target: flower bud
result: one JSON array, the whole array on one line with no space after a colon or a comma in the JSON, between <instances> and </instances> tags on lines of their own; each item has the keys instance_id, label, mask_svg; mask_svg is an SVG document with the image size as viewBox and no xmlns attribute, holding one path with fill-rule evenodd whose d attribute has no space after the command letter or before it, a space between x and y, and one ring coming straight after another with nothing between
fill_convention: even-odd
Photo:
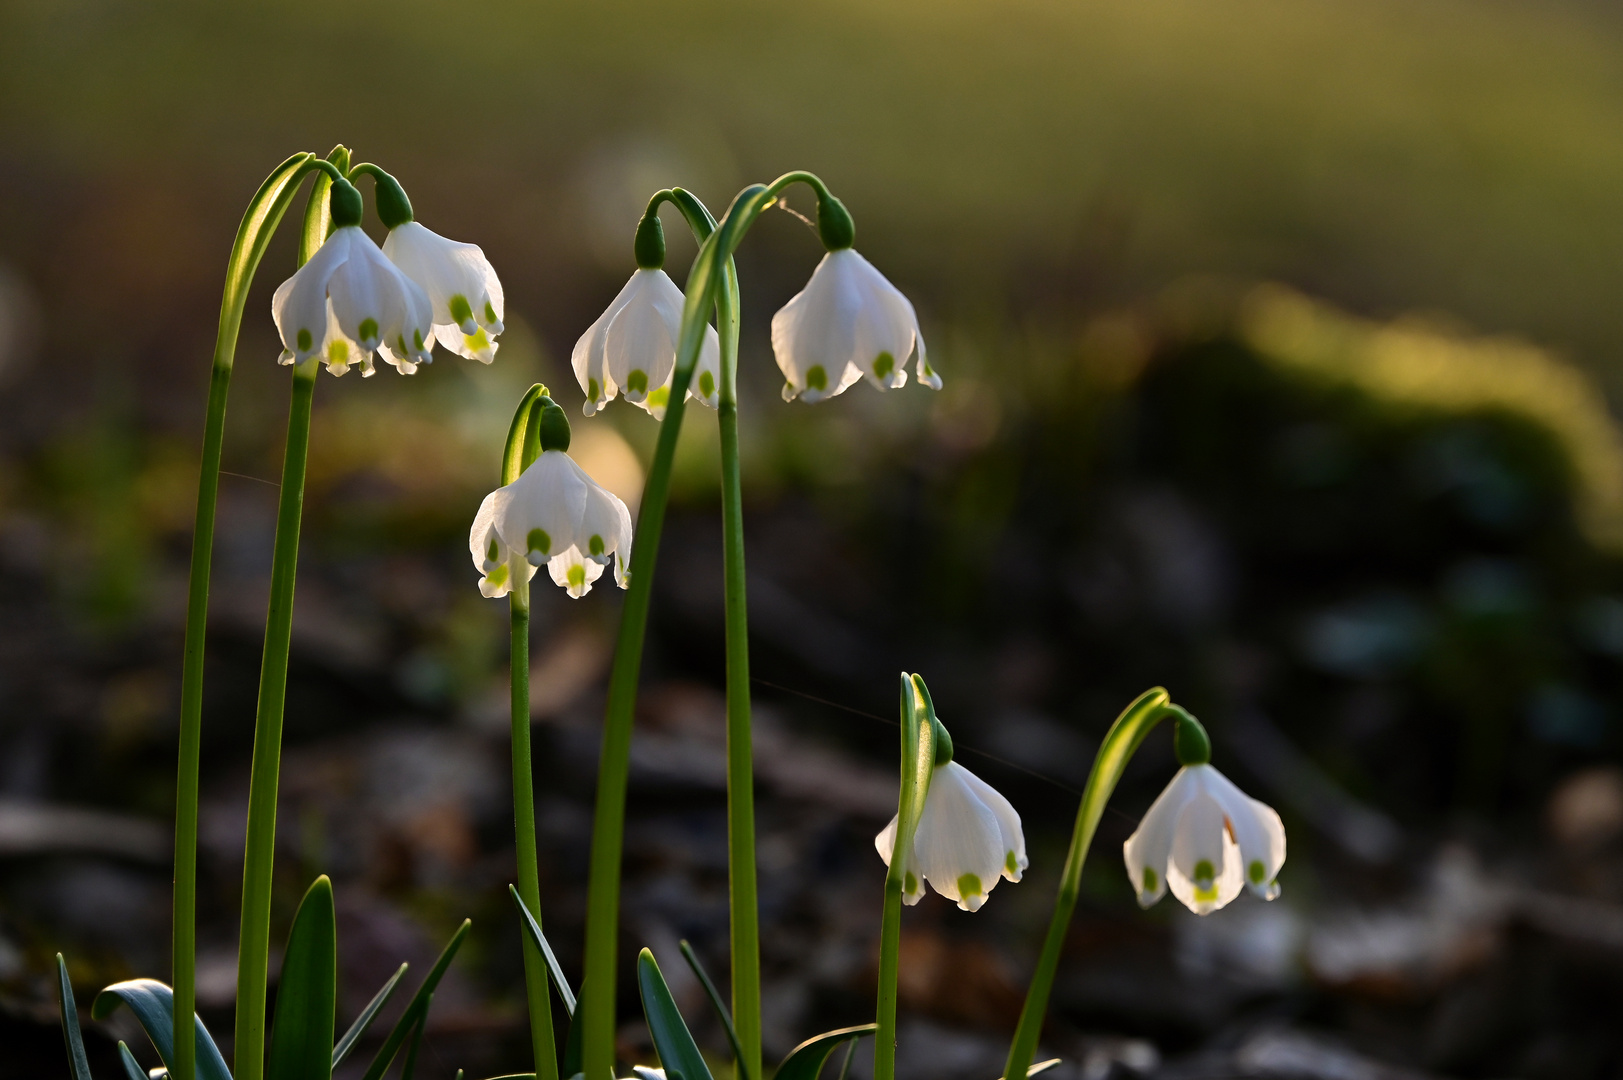
<instances>
[{"instance_id":1,"label":"flower bud","mask_svg":"<svg viewBox=\"0 0 1623 1080\"><path fill-rule=\"evenodd\" d=\"M362 222L364 206L360 192L346 179L337 179L332 182L330 197L330 210L334 227L357 226Z\"/></svg>"},{"instance_id":2,"label":"flower bud","mask_svg":"<svg viewBox=\"0 0 1623 1080\"><path fill-rule=\"evenodd\" d=\"M657 270L662 268L665 260L666 248L662 223L656 211L645 214L638 224L634 242L634 254L638 267L642 269Z\"/></svg>"},{"instance_id":3,"label":"flower bud","mask_svg":"<svg viewBox=\"0 0 1623 1080\"><path fill-rule=\"evenodd\" d=\"M818 198L817 221L819 235L827 250L832 252L853 247L854 241L854 221L840 200L831 194L825 193Z\"/></svg>"}]
</instances>

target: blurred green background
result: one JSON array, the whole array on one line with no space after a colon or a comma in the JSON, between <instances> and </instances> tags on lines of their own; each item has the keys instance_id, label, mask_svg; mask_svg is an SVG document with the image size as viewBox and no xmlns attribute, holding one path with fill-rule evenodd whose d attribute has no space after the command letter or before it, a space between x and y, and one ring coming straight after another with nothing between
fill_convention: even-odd
<instances>
[{"instance_id":1,"label":"blurred green background","mask_svg":"<svg viewBox=\"0 0 1623 1080\"><path fill-rule=\"evenodd\" d=\"M634 501L656 425L625 405L582 419L568 351L632 270L631 231L651 191L680 183L720 212L739 186L799 167L819 172L856 216L859 248L914 300L945 390L851 391L817 408L781 403L766 327L820 255L801 221L768 213L742 249L744 426L755 663L762 715L857 778L851 788L763 771L771 1051L866 1014L879 874L867 846L893 762L889 731L849 711L888 714L896 669L923 671L969 759L1025 813L1034 849L1031 884L1003 888L976 922L921 907L914 934L903 1058L943 1076L995 1075L1011 997L1030 961L1093 740L1134 693L1161 682L1212 725L1219 766L1286 815L1292 845L1285 900L1195 922L1171 911L1136 915L1114 852L1171 768L1164 746L1131 776L1102 831L1050 1041L1081 1080L1131 1074L1346 1077L1352 1067L1488 1076L1615 1076L1623 1051L1609 1020L1623 1001L1623 739L1623 439L1613 409L1623 378L1623 16L1605 3L1420 0L654 4L162 3L87 0L0 6L0 1012L30 1076L60 1070L43 973L50 953L68 948L83 985L167 968L163 824L171 809L181 607L207 371L224 260L245 201L277 161L340 141L399 176L429 228L483 246L506 284L509 330L491 369L446 357L419 375L319 383L288 730L284 918L312 872L332 870L363 953L351 992L365 1001L373 969L475 914L470 974L437 1036L450 1067L514 1067L516 929L505 906L502 612L478 597L462 540L523 387L542 378L575 416L577 457ZM690 411L656 601L632 838L627 946L687 936L725 970L723 826L713 774L721 636L714 422ZM241 334L227 443L209 672L206 948L230 964L241 807L287 393L267 306L293 256L283 235L260 270ZM618 598L604 586L582 601L538 600L536 657L549 915L574 971L595 723ZM72 832L69 808L147 831L147 847ZM694 248L667 218L677 282ZM207 1015L229 1032L229 969ZM690 771L654 760L674 745L698 754ZM627 1000L626 1058L643 1052Z\"/></svg>"}]
</instances>

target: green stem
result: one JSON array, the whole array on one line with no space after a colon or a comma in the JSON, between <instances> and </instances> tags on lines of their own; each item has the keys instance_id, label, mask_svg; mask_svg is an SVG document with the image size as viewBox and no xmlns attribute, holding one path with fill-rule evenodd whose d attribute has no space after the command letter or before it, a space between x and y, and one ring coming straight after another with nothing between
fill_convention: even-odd
<instances>
[{"instance_id":1,"label":"green stem","mask_svg":"<svg viewBox=\"0 0 1623 1080\"><path fill-rule=\"evenodd\" d=\"M313 397L320 358L312 357L294 367L273 558L252 757L240 921L233 1074L237 1080L261 1080L263 1074L270 923L279 772L296 575ZM299 259L300 266L318 250L330 226L328 201L334 174L348 165L348 151L341 146L334 150L314 185L302 226Z\"/></svg>"},{"instance_id":2,"label":"green stem","mask_svg":"<svg viewBox=\"0 0 1623 1080\"><path fill-rule=\"evenodd\" d=\"M711 312L719 302L734 251L748 229L782 189L795 182L808 182L823 196L827 190L814 175L798 172L782 176L770 186L754 185L742 190L715 231L705 238L687 279L684 312L670 397L642 498L631 564L631 578L622 614L611 673L601 754L589 873L585 962L581 1003L585 1076L598 1080L612 1076L614 1042L620 878L631 731L655 566L669 492L670 474L685 407L685 401ZM685 202L678 196L670 199L687 214ZM741 1038L745 1022L738 1016ZM753 870L753 841L749 865Z\"/></svg>"},{"instance_id":3,"label":"green stem","mask_svg":"<svg viewBox=\"0 0 1623 1080\"><path fill-rule=\"evenodd\" d=\"M893 1080L895 1071L896 1027L900 919L905 885L915 872L909 864L913 839L923 809L934 767L936 730L933 707L921 677L903 674L901 690L901 772L896 835L885 881L876 1012L874 1080Z\"/></svg>"},{"instance_id":4,"label":"green stem","mask_svg":"<svg viewBox=\"0 0 1623 1080\"><path fill-rule=\"evenodd\" d=\"M236 344L251 282L266 248L310 166L312 155L303 152L292 155L269 175L251 201L240 224L227 265L211 373L191 557L184 642L177 775L172 930L173 1031L188 1031L195 1008L195 963L198 801L204 666L211 563L226 410ZM194 1040L176 1039L174 1080L195 1080L196 1047Z\"/></svg>"},{"instance_id":5,"label":"green stem","mask_svg":"<svg viewBox=\"0 0 1623 1080\"><path fill-rule=\"evenodd\" d=\"M1024 1077L1033 1060L1046 1014L1050 992L1079 893L1083 866L1097 826L1107 802L1131 758L1147 734L1161 719L1182 714L1182 710L1169 706L1169 694L1159 686L1140 695L1120 715L1103 740L1082 795L1070 847L1049 929L1027 995L1005 1065L1004 1077Z\"/></svg>"},{"instance_id":6,"label":"green stem","mask_svg":"<svg viewBox=\"0 0 1623 1080\"><path fill-rule=\"evenodd\" d=\"M530 605L529 583L516 573L509 592L511 624L511 733L514 813L519 894L539 925L541 915L531 741L529 677L529 639ZM524 967L535 1073L539 1080L558 1080L558 1067L553 1030L547 964L538 947L524 935Z\"/></svg>"}]
</instances>

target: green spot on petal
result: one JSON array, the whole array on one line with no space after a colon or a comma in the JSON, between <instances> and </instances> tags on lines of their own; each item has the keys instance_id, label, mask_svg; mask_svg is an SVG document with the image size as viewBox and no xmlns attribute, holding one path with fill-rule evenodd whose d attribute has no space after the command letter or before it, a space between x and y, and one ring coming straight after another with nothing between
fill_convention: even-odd
<instances>
[{"instance_id":1,"label":"green spot on petal","mask_svg":"<svg viewBox=\"0 0 1623 1080\"><path fill-rule=\"evenodd\" d=\"M493 324L499 321L491 302L487 301L485 308L485 319L486 323Z\"/></svg>"},{"instance_id":2,"label":"green spot on petal","mask_svg":"<svg viewBox=\"0 0 1623 1080\"><path fill-rule=\"evenodd\" d=\"M648 380L646 373L641 370L632 370L626 380L626 390L635 393L643 393L647 392Z\"/></svg>"},{"instance_id":3,"label":"green spot on petal","mask_svg":"<svg viewBox=\"0 0 1623 1080\"><path fill-rule=\"evenodd\" d=\"M600 383L594 378L589 378L587 386L587 396L589 400L596 401L600 393Z\"/></svg>"},{"instance_id":4,"label":"green spot on petal","mask_svg":"<svg viewBox=\"0 0 1623 1080\"><path fill-rule=\"evenodd\" d=\"M654 408L660 408L665 406L669 402L670 389L667 385L658 388L648 395L646 399L648 405Z\"/></svg>"},{"instance_id":5,"label":"green spot on petal","mask_svg":"<svg viewBox=\"0 0 1623 1080\"><path fill-rule=\"evenodd\" d=\"M1215 885L1209 884L1205 886L1197 886L1194 892L1195 899L1200 902L1213 901L1217 900L1217 890Z\"/></svg>"},{"instance_id":6,"label":"green spot on petal","mask_svg":"<svg viewBox=\"0 0 1623 1080\"><path fill-rule=\"evenodd\" d=\"M488 574L486 580L494 587L499 587L503 585L507 582L509 573L509 567L505 564L503 564Z\"/></svg>"},{"instance_id":7,"label":"green spot on petal","mask_svg":"<svg viewBox=\"0 0 1623 1080\"><path fill-rule=\"evenodd\" d=\"M460 325L472 319L472 312L470 302L463 296L458 294L452 296L449 301L449 311L453 321Z\"/></svg>"},{"instance_id":8,"label":"green spot on petal","mask_svg":"<svg viewBox=\"0 0 1623 1080\"><path fill-rule=\"evenodd\" d=\"M493 562L498 560L499 552L498 542L494 537L489 542L487 553L487 559Z\"/></svg>"},{"instance_id":9,"label":"green spot on petal","mask_svg":"<svg viewBox=\"0 0 1623 1080\"><path fill-rule=\"evenodd\" d=\"M1018 862L1015 851L1011 850L1007 852L1004 866L1007 872L1011 875L1016 875L1020 873Z\"/></svg>"},{"instance_id":10,"label":"green spot on petal","mask_svg":"<svg viewBox=\"0 0 1623 1080\"><path fill-rule=\"evenodd\" d=\"M820 391L827 389L827 374L822 365L814 365L806 372L806 384L808 388Z\"/></svg>"},{"instance_id":11,"label":"green spot on petal","mask_svg":"<svg viewBox=\"0 0 1623 1080\"><path fill-rule=\"evenodd\" d=\"M873 369L876 376L882 380L886 377L895 369L895 361L893 356L888 350L879 353L874 362Z\"/></svg>"},{"instance_id":12,"label":"green spot on petal","mask_svg":"<svg viewBox=\"0 0 1623 1080\"><path fill-rule=\"evenodd\" d=\"M1194 867L1193 876L1197 883L1209 885L1215 876L1215 872L1212 862L1203 859L1197 862Z\"/></svg>"},{"instance_id":13,"label":"green spot on petal","mask_svg":"<svg viewBox=\"0 0 1623 1080\"><path fill-rule=\"evenodd\" d=\"M296 342L298 350L305 353L311 349L313 340L311 333L308 329L300 329L298 332Z\"/></svg>"},{"instance_id":14,"label":"green spot on petal","mask_svg":"<svg viewBox=\"0 0 1623 1080\"><path fill-rule=\"evenodd\" d=\"M702 371L699 376L699 384L702 396L706 398L713 396L715 389L715 380L713 374L708 371Z\"/></svg>"},{"instance_id":15,"label":"green spot on petal","mask_svg":"<svg viewBox=\"0 0 1623 1080\"><path fill-rule=\"evenodd\" d=\"M906 873L904 881L904 892L908 894L913 894L919 891L919 885L918 880L914 873L910 871Z\"/></svg>"},{"instance_id":16,"label":"green spot on petal","mask_svg":"<svg viewBox=\"0 0 1623 1080\"><path fill-rule=\"evenodd\" d=\"M328 362L335 365L342 365L347 363L349 358L349 350L347 341L341 339L332 341L328 346L327 351Z\"/></svg>"},{"instance_id":17,"label":"green spot on petal","mask_svg":"<svg viewBox=\"0 0 1623 1080\"><path fill-rule=\"evenodd\" d=\"M421 329L416 329L414 332L414 342L417 348L420 349L424 348L424 341Z\"/></svg>"},{"instance_id":18,"label":"green spot on petal","mask_svg":"<svg viewBox=\"0 0 1623 1080\"><path fill-rule=\"evenodd\" d=\"M960 876L957 881L957 887L960 898L967 899L981 895L983 891L979 877L972 873L967 873Z\"/></svg>"},{"instance_id":19,"label":"green spot on petal","mask_svg":"<svg viewBox=\"0 0 1623 1080\"><path fill-rule=\"evenodd\" d=\"M1263 883L1266 871L1263 862L1259 860L1253 860L1248 867L1248 875L1250 882L1254 885L1260 885Z\"/></svg>"},{"instance_id":20,"label":"green spot on petal","mask_svg":"<svg viewBox=\"0 0 1623 1080\"><path fill-rule=\"evenodd\" d=\"M535 528L530 530L527 536L527 543L529 552L540 552L544 554L550 553L551 543L548 533L540 528Z\"/></svg>"},{"instance_id":21,"label":"green spot on petal","mask_svg":"<svg viewBox=\"0 0 1623 1080\"><path fill-rule=\"evenodd\" d=\"M1159 886L1159 879L1155 869L1146 866L1143 871L1143 892L1151 894L1156 892Z\"/></svg>"},{"instance_id":22,"label":"green spot on petal","mask_svg":"<svg viewBox=\"0 0 1623 1080\"><path fill-rule=\"evenodd\" d=\"M569 567L567 574L567 580L570 587L576 589L580 588L585 584L586 572L585 568L583 564L574 564Z\"/></svg>"},{"instance_id":23,"label":"green spot on petal","mask_svg":"<svg viewBox=\"0 0 1623 1080\"><path fill-rule=\"evenodd\" d=\"M367 318L361 322L358 328L359 335L362 342L376 340L378 336L378 325L375 319Z\"/></svg>"},{"instance_id":24,"label":"green spot on petal","mask_svg":"<svg viewBox=\"0 0 1623 1080\"><path fill-rule=\"evenodd\" d=\"M603 555L605 547L604 541L600 535L595 534L590 538L589 545L589 553L595 556Z\"/></svg>"}]
</instances>

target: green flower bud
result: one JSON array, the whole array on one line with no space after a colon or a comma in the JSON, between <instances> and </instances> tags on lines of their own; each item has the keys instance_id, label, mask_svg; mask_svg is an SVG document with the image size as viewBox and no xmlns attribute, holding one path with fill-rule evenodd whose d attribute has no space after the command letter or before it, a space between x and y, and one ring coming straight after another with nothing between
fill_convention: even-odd
<instances>
[{"instance_id":1,"label":"green flower bud","mask_svg":"<svg viewBox=\"0 0 1623 1080\"><path fill-rule=\"evenodd\" d=\"M932 717L935 729L934 736L935 742L934 763L936 767L944 766L953 760L954 750L953 740L945 727L938 718Z\"/></svg>"},{"instance_id":2,"label":"green flower bud","mask_svg":"<svg viewBox=\"0 0 1623 1080\"><path fill-rule=\"evenodd\" d=\"M567 451L571 441L571 430L565 411L549 397L541 397L538 402L541 406L539 421L539 439L542 452L553 450Z\"/></svg>"},{"instance_id":3,"label":"green flower bud","mask_svg":"<svg viewBox=\"0 0 1623 1080\"><path fill-rule=\"evenodd\" d=\"M414 220L414 216L411 204L401 185L389 174L380 169L373 173L376 182L375 193L376 207L380 221L386 228L391 229Z\"/></svg>"},{"instance_id":4,"label":"green flower bud","mask_svg":"<svg viewBox=\"0 0 1623 1080\"><path fill-rule=\"evenodd\" d=\"M636 231L634 243L634 253L637 264L641 269L662 269L665 260L666 248L662 223L656 212L648 212L641 218Z\"/></svg>"},{"instance_id":5,"label":"green flower bud","mask_svg":"<svg viewBox=\"0 0 1623 1080\"><path fill-rule=\"evenodd\" d=\"M852 247L854 243L854 222L842 202L831 194L825 193L819 198L817 214L818 233L827 250L836 251Z\"/></svg>"},{"instance_id":6,"label":"green flower bud","mask_svg":"<svg viewBox=\"0 0 1623 1080\"><path fill-rule=\"evenodd\" d=\"M332 184L330 194L330 212L335 227L358 226L362 221L364 206L360 192L346 179L335 179Z\"/></svg>"},{"instance_id":7,"label":"green flower bud","mask_svg":"<svg viewBox=\"0 0 1623 1080\"><path fill-rule=\"evenodd\" d=\"M1211 757L1211 744L1204 727L1187 711L1177 705L1168 705L1168 709L1175 717L1174 746L1176 756L1181 766L1193 766L1209 764Z\"/></svg>"}]
</instances>

